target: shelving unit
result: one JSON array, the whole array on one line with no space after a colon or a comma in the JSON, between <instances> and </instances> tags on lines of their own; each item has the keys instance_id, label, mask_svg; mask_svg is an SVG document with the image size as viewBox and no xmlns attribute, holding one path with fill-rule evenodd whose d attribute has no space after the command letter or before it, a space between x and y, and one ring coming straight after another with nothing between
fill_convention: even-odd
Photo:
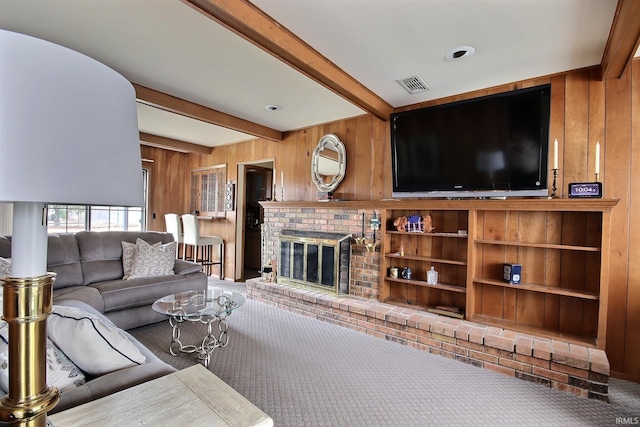
<instances>
[{"instance_id":1,"label":"shelving unit","mask_svg":"<svg viewBox=\"0 0 640 427\"><path fill-rule=\"evenodd\" d=\"M430 212L433 221L440 226L432 232L414 232L396 231L390 228L394 219L401 216L408 216L416 213L415 211L394 209L384 211L382 221L384 225L382 248L384 255L384 282L381 287L381 299L392 303L428 309L439 305L460 307L464 311L465 302L467 269L468 238L467 234L459 234L458 230L466 230L468 221L467 211L446 211ZM412 280L390 278L386 272L389 267L412 268ZM427 284L426 273L432 265L439 274L437 284ZM404 244L404 254L400 256L399 249Z\"/></svg>"},{"instance_id":2,"label":"shelving unit","mask_svg":"<svg viewBox=\"0 0 640 427\"><path fill-rule=\"evenodd\" d=\"M499 201L487 200L417 200L402 202L402 209L386 205L382 212L381 273L380 300L426 309L439 305L461 307L467 320L550 337L560 337L601 349L605 347L608 293L610 230L610 211L618 201L610 199L520 199ZM435 231L430 233L396 232L392 221L399 216L431 215ZM509 284L502 279L504 263L517 263L523 266L521 284ZM413 270L412 280L388 277L389 267L409 267ZM439 274L438 285L428 285L425 272L433 265ZM404 255L398 255L401 244L405 251Z\"/></svg>"}]
</instances>

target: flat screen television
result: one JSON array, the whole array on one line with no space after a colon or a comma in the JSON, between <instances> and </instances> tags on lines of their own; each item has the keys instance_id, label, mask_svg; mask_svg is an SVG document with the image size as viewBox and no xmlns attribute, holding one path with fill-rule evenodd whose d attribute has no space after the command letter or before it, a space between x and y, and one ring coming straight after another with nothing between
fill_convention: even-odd
<instances>
[{"instance_id":1,"label":"flat screen television","mask_svg":"<svg viewBox=\"0 0 640 427\"><path fill-rule=\"evenodd\" d=\"M391 118L391 147L392 151L393 197L434 198L548 196L547 184L550 110L550 84L393 114Z\"/></svg>"}]
</instances>

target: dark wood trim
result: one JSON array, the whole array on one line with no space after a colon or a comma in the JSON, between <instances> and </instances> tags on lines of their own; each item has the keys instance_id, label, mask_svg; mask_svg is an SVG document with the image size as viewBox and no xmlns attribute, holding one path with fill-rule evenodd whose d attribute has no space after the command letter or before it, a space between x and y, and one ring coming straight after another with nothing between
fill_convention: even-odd
<instances>
[{"instance_id":1,"label":"dark wood trim","mask_svg":"<svg viewBox=\"0 0 640 427\"><path fill-rule=\"evenodd\" d=\"M139 134L140 144L148 146L186 153L211 154L213 148L179 140L141 132Z\"/></svg>"},{"instance_id":2,"label":"dark wood trim","mask_svg":"<svg viewBox=\"0 0 640 427\"><path fill-rule=\"evenodd\" d=\"M393 111L393 107L314 49L298 37L251 3L245 0L226 1L222 0L183 0L184 3L226 27L268 53L284 62L335 93L383 120L388 120L390 115Z\"/></svg>"},{"instance_id":3,"label":"dark wood trim","mask_svg":"<svg viewBox=\"0 0 640 427\"><path fill-rule=\"evenodd\" d=\"M636 52L640 43L640 2L636 0L619 0L607 43L604 51L601 63L603 80L615 78L620 78Z\"/></svg>"},{"instance_id":4,"label":"dark wood trim","mask_svg":"<svg viewBox=\"0 0 640 427\"><path fill-rule=\"evenodd\" d=\"M190 118L244 133L274 141L281 141L283 138L283 133L277 130L260 125L207 107L179 98L142 86L137 84L133 84L138 102L173 113L182 115Z\"/></svg>"}]
</instances>

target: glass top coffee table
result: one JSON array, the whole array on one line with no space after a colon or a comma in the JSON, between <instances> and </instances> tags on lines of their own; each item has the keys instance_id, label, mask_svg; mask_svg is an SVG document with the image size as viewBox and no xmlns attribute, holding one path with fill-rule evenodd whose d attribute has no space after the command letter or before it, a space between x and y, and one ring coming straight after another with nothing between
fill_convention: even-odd
<instances>
[{"instance_id":1,"label":"glass top coffee table","mask_svg":"<svg viewBox=\"0 0 640 427\"><path fill-rule=\"evenodd\" d=\"M203 361L204 366L208 368L213 350L219 347L226 347L228 343L227 324L227 318L235 310L243 305L245 301L244 295L236 292L216 289L207 291L190 291L169 295L161 298L153 303L152 308L156 312L169 316L169 323L172 328L172 340L169 346L170 355L177 356L181 353L197 353L198 359ZM183 345L180 339L180 327L184 321L199 322L207 325L207 332L200 345ZM214 332L214 327L217 322L217 332Z\"/></svg>"}]
</instances>

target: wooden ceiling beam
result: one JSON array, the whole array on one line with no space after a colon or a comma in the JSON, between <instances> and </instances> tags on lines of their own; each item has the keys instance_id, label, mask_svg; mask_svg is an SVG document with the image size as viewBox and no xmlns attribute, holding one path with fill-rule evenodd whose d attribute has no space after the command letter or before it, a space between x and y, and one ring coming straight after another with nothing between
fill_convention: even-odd
<instances>
[{"instance_id":1,"label":"wooden ceiling beam","mask_svg":"<svg viewBox=\"0 0 640 427\"><path fill-rule=\"evenodd\" d=\"M148 146L186 153L211 154L213 149L212 147L208 147L183 141L151 134L139 132L140 144Z\"/></svg>"},{"instance_id":2,"label":"wooden ceiling beam","mask_svg":"<svg viewBox=\"0 0 640 427\"><path fill-rule=\"evenodd\" d=\"M601 63L602 73L602 80L616 78L620 78L637 50L640 43L640 1L636 0L618 0L617 7Z\"/></svg>"},{"instance_id":3,"label":"wooden ceiling beam","mask_svg":"<svg viewBox=\"0 0 640 427\"><path fill-rule=\"evenodd\" d=\"M229 29L270 54L337 94L370 113L384 120L388 120L390 115L393 111L393 107L314 49L250 2L245 0L181 0L186 4Z\"/></svg>"},{"instance_id":4,"label":"wooden ceiling beam","mask_svg":"<svg viewBox=\"0 0 640 427\"><path fill-rule=\"evenodd\" d=\"M283 137L283 132L224 113L201 105L157 91L137 84L133 84L138 102L173 113L218 126L224 127L229 129L274 141L282 141Z\"/></svg>"}]
</instances>

